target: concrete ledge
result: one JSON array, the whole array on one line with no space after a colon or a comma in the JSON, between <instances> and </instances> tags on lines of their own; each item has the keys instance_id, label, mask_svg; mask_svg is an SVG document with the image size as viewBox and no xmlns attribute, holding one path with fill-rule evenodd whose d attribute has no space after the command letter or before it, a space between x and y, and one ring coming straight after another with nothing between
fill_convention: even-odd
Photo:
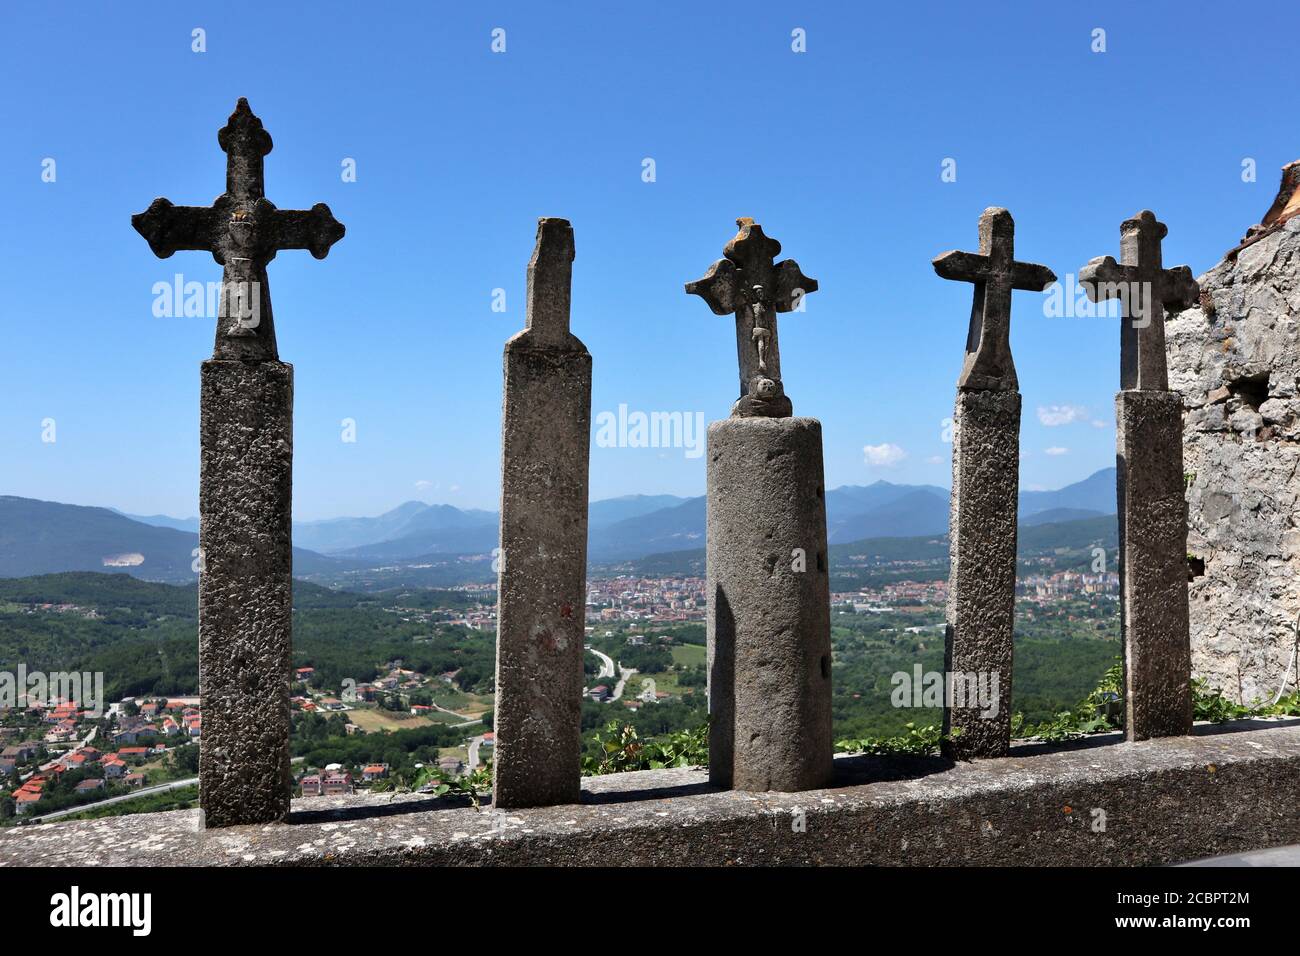
<instances>
[{"instance_id":1,"label":"concrete ledge","mask_svg":"<svg viewBox=\"0 0 1300 956\"><path fill-rule=\"evenodd\" d=\"M654 771L583 779L583 804L514 811L475 810L428 797L373 795L295 800L289 822L200 832L196 810L18 827L0 832L0 864L9 866L310 865L714 865L815 864L842 865L1134 865L1168 863L1300 843L1300 719L1197 726L1194 736L1128 744L1110 734L1064 745L1018 744L1008 757L955 765L940 758L837 757L835 787L799 794L749 794L714 790L701 770ZM1094 831L1094 807L1105 814L1105 831Z\"/></svg>"}]
</instances>

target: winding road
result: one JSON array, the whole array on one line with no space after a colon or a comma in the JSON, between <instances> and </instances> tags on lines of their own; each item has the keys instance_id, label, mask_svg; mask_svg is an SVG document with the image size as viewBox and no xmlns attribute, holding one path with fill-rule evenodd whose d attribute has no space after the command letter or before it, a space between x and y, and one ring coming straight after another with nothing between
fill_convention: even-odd
<instances>
[{"instance_id":1,"label":"winding road","mask_svg":"<svg viewBox=\"0 0 1300 956\"><path fill-rule=\"evenodd\" d=\"M137 799L143 796L164 792L198 784L199 778L195 777L142 788L134 792L57 811L33 817L27 818L27 822L48 821L74 814L83 813L89 810L122 802Z\"/></svg>"},{"instance_id":2,"label":"winding road","mask_svg":"<svg viewBox=\"0 0 1300 956\"><path fill-rule=\"evenodd\" d=\"M601 669L596 676L597 679L609 677L614 677L616 673L615 663L611 657L592 647L587 647L589 651L600 659L601 663Z\"/></svg>"},{"instance_id":3,"label":"winding road","mask_svg":"<svg viewBox=\"0 0 1300 956\"><path fill-rule=\"evenodd\" d=\"M586 649L600 660L601 668L595 679L613 678L618 673L618 680L611 695L606 699L606 703L617 701L622 696L626 682L632 676L637 673L636 669L622 667L620 663L618 666L610 656L588 645ZM584 688L584 696L588 690Z\"/></svg>"}]
</instances>

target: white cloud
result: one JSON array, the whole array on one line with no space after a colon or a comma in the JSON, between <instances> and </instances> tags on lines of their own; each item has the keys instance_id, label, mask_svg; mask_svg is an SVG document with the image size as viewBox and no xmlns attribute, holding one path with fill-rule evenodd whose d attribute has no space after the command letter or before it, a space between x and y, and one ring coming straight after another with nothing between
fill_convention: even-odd
<instances>
[{"instance_id":1,"label":"white cloud","mask_svg":"<svg viewBox=\"0 0 1300 956\"><path fill-rule=\"evenodd\" d=\"M1095 428L1100 429L1104 429L1109 427L1109 423L1105 421L1098 419L1094 419L1089 423Z\"/></svg>"},{"instance_id":2,"label":"white cloud","mask_svg":"<svg viewBox=\"0 0 1300 956\"><path fill-rule=\"evenodd\" d=\"M416 481L414 485L415 488L422 491L436 488L436 483L428 480L421 479Z\"/></svg>"},{"instance_id":3,"label":"white cloud","mask_svg":"<svg viewBox=\"0 0 1300 956\"><path fill-rule=\"evenodd\" d=\"M927 463L934 465L942 464L945 459L939 455L935 455L927 458Z\"/></svg>"},{"instance_id":4,"label":"white cloud","mask_svg":"<svg viewBox=\"0 0 1300 956\"><path fill-rule=\"evenodd\" d=\"M1069 449L1061 446L1053 446L1045 449L1045 454L1052 456L1059 456L1069 454Z\"/></svg>"},{"instance_id":5,"label":"white cloud","mask_svg":"<svg viewBox=\"0 0 1300 956\"><path fill-rule=\"evenodd\" d=\"M895 467L907 458L907 452L898 445L891 443L884 443L877 445L866 445L863 449L865 462L869 467L878 468L890 468Z\"/></svg>"},{"instance_id":6,"label":"white cloud","mask_svg":"<svg viewBox=\"0 0 1300 956\"><path fill-rule=\"evenodd\" d=\"M1037 415L1041 424L1048 427L1056 427L1087 419L1087 409L1081 406L1071 405L1052 405L1037 407Z\"/></svg>"}]
</instances>

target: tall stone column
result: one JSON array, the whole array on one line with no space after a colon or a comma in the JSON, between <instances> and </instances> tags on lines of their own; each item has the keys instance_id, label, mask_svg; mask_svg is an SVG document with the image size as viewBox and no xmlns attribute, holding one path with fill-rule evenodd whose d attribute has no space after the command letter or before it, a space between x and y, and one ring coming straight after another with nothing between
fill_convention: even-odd
<instances>
[{"instance_id":1,"label":"tall stone column","mask_svg":"<svg viewBox=\"0 0 1300 956\"><path fill-rule=\"evenodd\" d=\"M750 219L739 219L740 231L701 280L687 284L686 292L702 296L715 314L735 316L741 392L729 419L709 425L707 455L707 613L710 779L717 786L753 791L797 791L829 785L833 774L832 759L830 607L821 427L816 419L791 417L792 407L781 382L776 313L801 309L804 295L818 289L793 260L772 262L782 247Z\"/></svg>"},{"instance_id":2,"label":"tall stone column","mask_svg":"<svg viewBox=\"0 0 1300 956\"><path fill-rule=\"evenodd\" d=\"M1021 399L1009 339L1012 290L1042 291L1056 279L1047 267L1014 260L1014 221L1007 210L992 206L980 216L978 253L946 252L932 262L939 277L975 284L963 370L959 379L953 422L953 480L950 513L950 573L945 650L946 691L943 752L956 759L1002 756L1010 749Z\"/></svg>"},{"instance_id":3,"label":"tall stone column","mask_svg":"<svg viewBox=\"0 0 1300 956\"><path fill-rule=\"evenodd\" d=\"M207 827L280 820L288 813L291 789L289 732L292 625L292 551L291 532L293 366L276 361L254 362L211 360L203 363L201 377L200 545L203 565L199 580L200 649L199 660L203 723L200 765L200 800Z\"/></svg>"},{"instance_id":4,"label":"tall stone column","mask_svg":"<svg viewBox=\"0 0 1300 956\"><path fill-rule=\"evenodd\" d=\"M945 711L945 752L958 759L1004 755L1009 749L1016 572L1019 436L1021 397L1017 391L957 391L953 430L953 487L950 508L950 573L945 650L945 674L949 683Z\"/></svg>"},{"instance_id":5,"label":"tall stone column","mask_svg":"<svg viewBox=\"0 0 1300 956\"><path fill-rule=\"evenodd\" d=\"M1182 454L1182 398L1169 389L1164 329L1166 308L1181 310L1198 301L1199 287L1187 266L1163 269L1161 244L1168 230L1148 209L1121 224L1121 261L1109 256L1092 259L1080 272L1080 283L1093 301L1121 300L1121 389L1117 396L1117 490L1120 538L1121 626L1124 654L1126 736L1130 741L1190 733L1193 725L1187 553L1187 517Z\"/></svg>"},{"instance_id":6,"label":"tall stone column","mask_svg":"<svg viewBox=\"0 0 1300 956\"><path fill-rule=\"evenodd\" d=\"M1116 396L1117 434L1117 489L1120 545L1118 569L1121 583L1121 637L1124 650L1126 730L1129 740L1189 734L1192 726L1191 665L1187 549L1187 510L1182 455L1182 398L1177 392L1121 391Z\"/></svg>"},{"instance_id":7,"label":"tall stone column","mask_svg":"<svg viewBox=\"0 0 1300 956\"><path fill-rule=\"evenodd\" d=\"M570 286L574 246L572 227L566 219L540 218L536 245L528 269L527 327L506 342L504 354L502 488L495 716L494 805L505 809L578 802L580 796L581 752L580 710L583 675L592 358L581 341L569 332Z\"/></svg>"},{"instance_id":8,"label":"tall stone column","mask_svg":"<svg viewBox=\"0 0 1300 956\"><path fill-rule=\"evenodd\" d=\"M201 379L199 646L200 690L203 716L199 768L201 810L207 828L283 820L290 806L290 705L292 602L292 544L291 535L293 367L279 361L266 266L281 249L303 249L322 259L345 231L324 203L307 210L280 210L264 197L264 157L272 150L272 138L242 97L217 139L227 158L226 191L209 207L176 206L160 197L131 222L161 259L181 250L207 250L223 268L222 292L212 359L202 364Z\"/></svg>"}]
</instances>

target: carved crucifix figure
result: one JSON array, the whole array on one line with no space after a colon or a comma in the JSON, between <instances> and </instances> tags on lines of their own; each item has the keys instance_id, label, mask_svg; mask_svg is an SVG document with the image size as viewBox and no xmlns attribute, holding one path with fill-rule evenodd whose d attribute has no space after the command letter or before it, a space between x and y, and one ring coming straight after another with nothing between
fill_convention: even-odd
<instances>
[{"instance_id":1,"label":"carved crucifix figure","mask_svg":"<svg viewBox=\"0 0 1300 956\"><path fill-rule=\"evenodd\" d=\"M1163 270L1161 243L1168 229L1148 209L1121 224L1121 262L1110 256L1094 258L1080 272L1079 279L1089 298L1096 303L1118 297L1122 305L1121 340L1121 390L1168 391L1168 380L1165 347L1164 318L1166 305L1182 310L1198 300L1199 287L1187 265Z\"/></svg>"},{"instance_id":2,"label":"carved crucifix figure","mask_svg":"<svg viewBox=\"0 0 1300 956\"><path fill-rule=\"evenodd\" d=\"M957 387L968 390L1017 391L1018 383L1009 342L1011 295L1012 290L1043 291L1056 280L1055 274L1044 265L1014 261L1014 222L1008 210L990 206L979 219L979 254L957 251L946 252L933 259L933 267L939 276L946 279L971 282L975 284L964 366Z\"/></svg>"},{"instance_id":3,"label":"carved crucifix figure","mask_svg":"<svg viewBox=\"0 0 1300 956\"><path fill-rule=\"evenodd\" d=\"M741 231L724 247L724 257L713 264L703 278L686 284L685 291L703 298L715 314L735 316L741 396L731 411L737 417L791 417L792 404L784 392L781 379L776 313L799 309L803 296L818 289L817 281L803 275L797 263L789 259L773 263L782 248L779 242L764 235L761 226L748 217L736 220Z\"/></svg>"},{"instance_id":4,"label":"carved crucifix figure","mask_svg":"<svg viewBox=\"0 0 1300 956\"><path fill-rule=\"evenodd\" d=\"M226 191L209 207L176 206L164 198L156 198L145 212L132 216L132 225L145 238L156 255L165 259L179 250L208 250L224 268L220 312L213 357L218 359L275 360L278 355L265 265L282 249L305 249L321 260L346 231L323 202L307 210L281 210L265 198L263 159L272 149L272 140L244 97L240 98L225 127L218 132L218 143L227 155Z\"/></svg>"}]
</instances>

